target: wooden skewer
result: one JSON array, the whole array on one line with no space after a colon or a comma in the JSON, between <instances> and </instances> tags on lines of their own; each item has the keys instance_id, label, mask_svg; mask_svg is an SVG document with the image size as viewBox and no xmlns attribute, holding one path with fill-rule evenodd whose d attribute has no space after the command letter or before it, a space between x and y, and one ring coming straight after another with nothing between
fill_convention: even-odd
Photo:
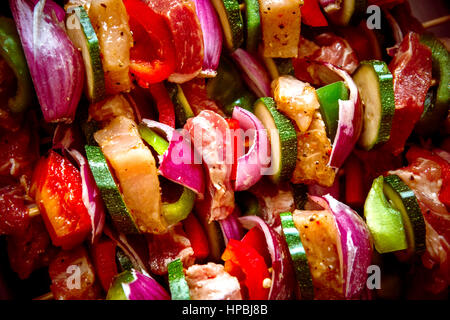
<instances>
[{"instance_id":1,"label":"wooden skewer","mask_svg":"<svg viewBox=\"0 0 450 320\"><path fill-rule=\"evenodd\" d=\"M54 296L52 292L47 292L49 293L44 294L33 299L34 300L54 300Z\"/></svg>"},{"instance_id":2,"label":"wooden skewer","mask_svg":"<svg viewBox=\"0 0 450 320\"><path fill-rule=\"evenodd\" d=\"M40 214L39 207L38 209L37 205L33 205L29 207L28 210L29 217L32 218L36 216L39 216Z\"/></svg>"},{"instance_id":3,"label":"wooden skewer","mask_svg":"<svg viewBox=\"0 0 450 320\"><path fill-rule=\"evenodd\" d=\"M422 26L426 29L437 26L444 23L448 21L450 21L450 15L446 15L448 16L445 16L430 20L423 23L422 22Z\"/></svg>"}]
</instances>

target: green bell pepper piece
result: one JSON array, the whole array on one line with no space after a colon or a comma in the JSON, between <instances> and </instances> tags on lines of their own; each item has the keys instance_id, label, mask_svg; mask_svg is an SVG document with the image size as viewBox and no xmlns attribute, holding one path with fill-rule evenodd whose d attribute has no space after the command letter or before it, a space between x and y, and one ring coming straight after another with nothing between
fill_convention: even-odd
<instances>
[{"instance_id":1,"label":"green bell pepper piece","mask_svg":"<svg viewBox=\"0 0 450 320\"><path fill-rule=\"evenodd\" d=\"M408 248L402 216L399 210L392 207L386 198L383 191L383 185L384 179L382 175L374 180L364 205L364 214L367 225L373 237L375 248L380 253L384 253L402 250Z\"/></svg>"},{"instance_id":2,"label":"green bell pepper piece","mask_svg":"<svg viewBox=\"0 0 450 320\"><path fill-rule=\"evenodd\" d=\"M15 96L10 98L8 102L8 106L11 111L15 113L23 112L31 105L33 97L33 87L26 60L21 44L19 36L14 22L12 19L4 17L0 17L0 55L7 63L14 73L17 80L17 91Z\"/></svg>"},{"instance_id":3,"label":"green bell pepper piece","mask_svg":"<svg viewBox=\"0 0 450 320\"><path fill-rule=\"evenodd\" d=\"M193 209L196 196L194 192L188 188L184 187L183 191L180 197L176 202L172 203L162 202L162 211L166 219L169 224L174 224L186 218ZM139 131L142 138L160 155L164 154L164 152L169 148L169 143L162 137L152 130L148 128L144 123L139 126Z\"/></svg>"},{"instance_id":4,"label":"green bell pepper piece","mask_svg":"<svg viewBox=\"0 0 450 320\"><path fill-rule=\"evenodd\" d=\"M339 115L339 105L338 100L348 100L348 90L345 85L343 81L340 81L327 85L316 90L317 95L320 105L320 111L326 125L328 136L332 142L336 134L337 130Z\"/></svg>"}]
</instances>

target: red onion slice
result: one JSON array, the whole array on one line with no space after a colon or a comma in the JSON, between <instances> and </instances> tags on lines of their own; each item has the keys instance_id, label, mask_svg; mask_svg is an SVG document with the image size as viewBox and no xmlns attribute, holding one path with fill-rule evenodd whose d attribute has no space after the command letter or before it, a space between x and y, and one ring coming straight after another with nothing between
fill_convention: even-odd
<instances>
[{"instance_id":1,"label":"red onion slice","mask_svg":"<svg viewBox=\"0 0 450 320\"><path fill-rule=\"evenodd\" d=\"M91 242L93 243L96 238L102 234L105 220L105 207L101 195L86 159L81 153L74 149L68 149L67 151L78 164L82 181L82 200L91 218L92 234Z\"/></svg>"},{"instance_id":2,"label":"red onion slice","mask_svg":"<svg viewBox=\"0 0 450 320\"><path fill-rule=\"evenodd\" d=\"M160 165L158 169L162 176L176 183L180 184L193 191L198 195L199 199L203 199L204 195L205 183L203 168L201 164L195 162L195 152L193 147L187 137L189 135L183 135L176 130L167 125L151 120L143 119L141 123L153 130L164 133L165 137L169 142L169 146L166 152L160 157L159 161Z\"/></svg>"},{"instance_id":3,"label":"red onion slice","mask_svg":"<svg viewBox=\"0 0 450 320\"><path fill-rule=\"evenodd\" d=\"M223 39L221 27L216 11L209 0L194 0L196 7L196 11L203 34L204 52L204 57L202 69L199 76L208 77L214 77L216 76L219 63Z\"/></svg>"},{"instance_id":4,"label":"red onion slice","mask_svg":"<svg viewBox=\"0 0 450 320\"><path fill-rule=\"evenodd\" d=\"M319 0L319 3L326 13L331 13L337 11L341 9L341 6L342 0Z\"/></svg>"},{"instance_id":5,"label":"red onion slice","mask_svg":"<svg viewBox=\"0 0 450 320\"><path fill-rule=\"evenodd\" d=\"M147 267L143 262L141 258L134 248L130 244L127 239L125 235L120 233L119 234L114 230L110 229L106 224L103 230L106 236L108 236L127 256L130 260L132 264L134 269L147 273L148 272Z\"/></svg>"},{"instance_id":6,"label":"red onion slice","mask_svg":"<svg viewBox=\"0 0 450 320\"><path fill-rule=\"evenodd\" d=\"M162 286L153 278L147 274L143 274L135 270L130 270L135 279L129 283L122 283L122 287L126 296L130 300L170 300L170 296Z\"/></svg>"},{"instance_id":7,"label":"red onion slice","mask_svg":"<svg viewBox=\"0 0 450 320\"><path fill-rule=\"evenodd\" d=\"M384 9L383 8L383 13L385 16L392 30L392 34L394 39L396 43L396 45L399 45L402 41L404 36L402 31L398 23L393 16L388 10Z\"/></svg>"},{"instance_id":8,"label":"red onion slice","mask_svg":"<svg viewBox=\"0 0 450 320\"><path fill-rule=\"evenodd\" d=\"M52 149L56 150L58 149L62 150L69 149L75 141L74 133L72 128L67 125L63 124L59 124L56 128L53 135L52 144Z\"/></svg>"},{"instance_id":9,"label":"red onion slice","mask_svg":"<svg viewBox=\"0 0 450 320\"><path fill-rule=\"evenodd\" d=\"M235 190L238 191L246 190L258 182L262 176L265 170L264 169L270 165L270 146L266 130L259 119L252 113L239 107L235 107L232 114L232 118L238 120L239 122L240 129L244 130L244 136L247 136L249 132L252 138L249 140L253 142L247 153L241 156L237 160L237 166L236 173Z\"/></svg>"},{"instance_id":10,"label":"red onion slice","mask_svg":"<svg viewBox=\"0 0 450 320\"><path fill-rule=\"evenodd\" d=\"M308 194L312 196L323 196L327 194L329 194L334 197L334 198L339 200L340 195L339 184L339 178L337 177L331 187L324 187L316 183L314 184L308 185Z\"/></svg>"},{"instance_id":11,"label":"red onion slice","mask_svg":"<svg viewBox=\"0 0 450 320\"><path fill-rule=\"evenodd\" d=\"M267 72L261 63L249 53L242 49L238 48L230 55L236 63L239 68L243 73L243 78L246 83L253 92L259 97L271 97L271 87L270 78Z\"/></svg>"},{"instance_id":12,"label":"red onion slice","mask_svg":"<svg viewBox=\"0 0 450 320\"><path fill-rule=\"evenodd\" d=\"M290 255L285 241L275 230L267 225L262 219L257 216L246 216L238 218L244 228L248 229L248 230L256 226L263 232L267 243L267 247L272 260L272 283L268 298L270 300L286 300L291 298L293 293L295 280L291 263L289 259Z\"/></svg>"},{"instance_id":13,"label":"red onion slice","mask_svg":"<svg viewBox=\"0 0 450 320\"><path fill-rule=\"evenodd\" d=\"M225 245L227 245L229 240L233 239L236 240L241 240L243 234L241 226L239 222L237 212L237 208L235 208L235 211L226 218L222 220L218 220L223 234L224 235Z\"/></svg>"},{"instance_id":14,"label":"red onion slice","mask_svg":"<svg viewBox=\"0 0 450 320\"><path fill-rule=\"evenodd\" d=\"M80 52L76 49L66 34L61 20L65 15L64 10L51 0L42 0L38 2L31 0L9 0L11 11L15 20L31 75L45 121L50 122L62 122L71 123L75 116L75 112L80 99L84 83L84 66Z\"/></svg>"},{"instance_id":15,"label":"red onion slice","mask_svg":"<svg viewBox=\"0 0 450 320\"><path fill-rule=\"evenodd\" d=\"M340 168L353 149L358 139L362 129L363 113L362 106L357 87L353 80L347 72L329 63L322 63L343 78L350 92L350 99L345 101L339 100L339 115L337 132L333 144L330 159L328 165L335 168Z\"/></svg>"},{"instance_id":16,"label":"red onion slice","mask_svg":"<svg viewBox=\"0 0 450 320\"><path fill-rule=\"evenodd\" d=\"M320 204L331 211L335 218L339 239L338 251L340 256L340 261L342 276L344 280L344 293L346 298L350 299L358 297L366 286L367 270L371 263L372 257L372 242L371 235L366 224L360 216L348 206L338 201L328 194L321 198Z\"/></svg>"}]
</instances>

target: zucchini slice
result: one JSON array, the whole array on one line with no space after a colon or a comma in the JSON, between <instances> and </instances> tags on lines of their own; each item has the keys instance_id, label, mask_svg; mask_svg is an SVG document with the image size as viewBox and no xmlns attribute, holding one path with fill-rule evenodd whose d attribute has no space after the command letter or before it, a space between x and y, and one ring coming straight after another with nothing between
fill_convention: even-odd
<instances>
[{"instance_id":1,"label":"zucchini slice","mask_svg":"<svg viewBox=\"0 0 450 320\"><path fill-rule=\"evenodd\" d=\"M364 150L369 150L378 144L383 143L389 140L392 122L395 110L395 101L393 83L393 77L384 61L371 60L361 62L353 77L354 81L357 86L364 105L363 126L361 134L358 143Z\"/></svg>"},{"instance_id":2,"label":"zucchini slice","mask_svg":"<svg viewBox=\"0 0 450 320\"><path fill-rule=\"evenodd\" d=\"M295 274L300 288L301 298L310 300L314 298L314 289L312 281L312 277L307 258L306 252L301 240L300 235L294 223L292 215L289 211L285 213L281 213L280 216L283 234L287 243L295 271Z\"/></svg>"},{"instance_id":3,"label":"zucchini slice","mask_svg":"<svg viewBox=\"0 0 450 320\"><path fill-rule=\"evenodd\" d=\"M139 234L139 231L127 207L112 175L107 162L100 148L101 147L85 145L85 149L88 163L103 200L115 226L119 232L126 234Z\"/></svg>"},{"instance_id":4,"label":"zucchini slice","mask_svg":"<svg viewBox=\"0 0 450 320\"><path fill-rule=\"evenodd\" d=\"M426 228L423 216L420 208L414 193L397 175L390 175L384 178L384 182L383 191L392 206L401 212L408 244L408 251L420 254L426 250Z\"/></svg>"},{"instance_id":5,"label":"zucchini slice","mask_svg":"<svg viewBox=\"0 0 450 320\"><path fill-rule=\"evenodd\" d=\"M253 53L257 51L259 43L261 39L261 22L259 6L259 0L244 0L245 4L246 26L246 48L248 52Z\"/></svg>"},{"instance_id":6,"label":"zucchini slice","mask_svg":"<svg viewBox=\"0 0 450 320\"><path fill-rule=\"evenodd\" d=\"M244 25L238 0L211 0L212 3L215 9L218 14L222 27L225 39L225 44L228 50L232 52L238 48L243 44L244 40Z\"/></svg>"},{"instance_id":7,"label":"zucchini slice","mask_svg":"<svg viewBox=\"0 0 450 320\"><path fill-rule=\"evenodd\" d=\"M276 105L273 99L269 97L265 97L257 100L254 107L254 112L255 114L263 124L268 133L271 145L271 169L268 173L271 180L275 183L286 180L290 180L296 165L297 153L297 137L295 128L291 121L277 110Z\"/></svg>"},{"instance_id":8,"label":"zucchini slice","mask_svg":"<svg viewBox=\"0 0 450 320\"><path fill-rule=\"evenodd\" d=\"M168 264L168 276L169 284L171 295L172 300L190 300L190 294L188 285L186 281L183 269L183 265L180 259L176 259Z\"/></svg>"},{"instance_id":9,"label":"zucchini slice","mask_svg":"<svg viewBox=\"0 0 450 320\"><path fill-rule=\"evenodd\" d=\"M341 9L336 11L327 12L327 16L333 24L341 26L345 26L351 23L354 24L358 23L363 17L366 12L367 4L367 0L343 0L341 4Z\"/></svg>"},{"instance_id":10,"label":"zucchini slice","mask_svg":"<svg viewBox=\"0 0 450 320\"><path fill-rule=\"evenodd\" d=\"M174 106L176 122L177 127L183 127L186 122L188 118L195 116L190 106L189 102L188 102L180 85L168 82L166 82L165 85Z\"/></svg>"},{"instance_id":11,"label":"zucchini slice","mask_svg":"<svg viewBox=\"0 0 450 320\"><path fill-rule=\"evenodd\" d=\"M129 271L133 269L133 264L129 257L128 257L120 247L117 247L116 250L116 262L122 272L129 270Z\"/></svg>"},{"instance_id":12,"label":"zucchini slice","mask_svg":"<svg viewBox=\"0 0 450 320\"><path fill-rule=\"evenodd\" d=\"M105 85L104 72L102 64L99 44L97 36L94 30L88 15L83 7L79 6L80 7L69 7L67 11L70 14L67 19L66 23L68 36L76 47L81 51L85 67L86 81L86 94L88 98L92 103L102 100L105 96Z\"/></svg>"},{"instance_id":13,"label":"zucchini slice","mask_svg":"<svg viewBox=\"0 0 450 320\"><path fill-rule=\"evenodd\" d=\"M433 78L438 79L439 83L436 93L436 99L434 104L429 108L424 110L422 117L416 125L415 131L421 135L428 135L439 130L440 126L438 124L446 118L450 103L450 54L440 40L431 34L425 34L420 36L420 42L426 45L431 49L432 55L432 68Z\"/></svg>"}]
</instances>

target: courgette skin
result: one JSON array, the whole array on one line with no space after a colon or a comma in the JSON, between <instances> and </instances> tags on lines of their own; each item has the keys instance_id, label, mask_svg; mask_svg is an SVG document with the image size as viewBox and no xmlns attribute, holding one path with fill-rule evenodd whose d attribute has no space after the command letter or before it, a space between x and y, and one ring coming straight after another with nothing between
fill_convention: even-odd
<instances>
[{"instance_id":1,"label":"courgette skin","mask_svg":"<svg viewBox=\"0 0 450 320\"><path fill-rule=\"evenodd\" d=\"M183 269L183 265L180 259L176 259L168 264L168 277L172 300L190 300L190 294L188 285L186 281Z\"/></svg>"},{"instance_id":2,"label":"courgette skin","mask_svg":"<svg viewBox=\"0 0 450 320\"><path fill-rule=\"evenodd\" d=\"M99 42L88 15L82 5L77 7L70 7L67 12L72 12L72 15L67 19L68 29L68 35L77 47L78 49L82 48L82 44L76 39L76 35L77 31L72 29L69 26L69 21L74 22L73 18L78 20L81 30L78 31L82 33L83 40L88 51L81 50L86 69L86 78L87 76L86 86L87 96L92 103L102 100L106 95L104 72L101 57Z\"/></svg>"},{"instance_id":3,"label":"courgette skin","mask_svg":"<svg viewBox=\"0 0 450 320\"><path fill-rule=\"evenodd\" d=\"M439 79L439 85L437 90L435 103L423 113L421 118L415 127L415 131L421 135L429 135L439 130L440 128L439 124L446 118L450 103L450 54L442 43L432 34L422 34L419 41L430 48L432 53L432 66L433 78Z\"/></svg>"},{"instance_id":4,"label":"courgette skin","mask_svg":"<svg viewBox=\"0 0 450 320\"><path fill-rule=\"evenodd\" d=\"M116 250L116 261L118 265L122 272L127 271L127 270L130 271L133 269L133 264L131 260L129 258L123 251L120 247L117 247Z\"/></svg>"},{"instance_id":5,"label":"courgette skin","mask_svg":"<svg viewBox=\"0 0 450 320\"><path fill-rule=\"evenodd\" d=\"M276 129L277 129L280 142L280 150L274 150L272 144L272 156L274 151L281 153L280 154L280 158L279 171L270 175L270 179L275 183L277 183L290 180L296 165L297 155L297 136L294 125L292 123L289 119L277 110L275 101L269 97L264 97L257 100L255 104L255 115L259 118L266 128L266 130L270 130L261 115L261 112L257 110L258 106L260 108L264 106L272 118ZM275 133L272 132L268 132L269 137Z\"/></svg>"},{"instance_id":6,"label":"courgette skin","mask_svg":"<svg viewBox=\"0 0 450 320\"><path fill-rule=\"evenodd\" d=\"M314 297L314 289L310 270L305 249L301 241L300 235L294 223L292 215L290 212L280 213L280 216L283 234L288 245L289 250L298 284L299 284L301 294L301 298L307 300L312 300Z\"/></svg>"},{"instance_id":7,"label":"courgette skin","mask_svg":"<svg viewBox=\"0 0 450 320\"><path fill-rule=\"evenodd\" d=\"M212 3L219 17L223 30L225 38L224 44L229 51L232 52L238 48L241 47L244 41L244 25L238 0L211 0Z\"/></svg>"},{"instance_id":8,"label":"courgette skin","mask_svg":"<svg viewBox=\"0 0 450 320\"><path fill-rule=\"evenodd\" d=\"M183 127L186 122L188 118L195 116L180 86L177 84L169 82L165 82L165 86L168 92L174 106L176 124L177 128Z\"/></svg>"},{"instance_id":9,"label":"courgette skin","mask_svg":"<svg viewBox=\"0 0 450 320\"><path fill-rule=\"evenodd\" d=\"M414 193L397 175L389 175L384 178L384 185L383 189L386 196L390 201L391 205L402 213L403 221L407 237L408 245L408 249L411 251L415 251L418 255L424 252L426 248L426 228L424 219L421 210ZM399 197L396 199L392 196L393 192Z\"/></svg>"},{"instance_id":10,"label":"courgette skin","mask_svg":"<svg viewBox=\"0 0 450 320\"><path fill-rule=\"evenodd\" d=\"M110 171L106 160L100 148L96 146L85 145L85 150L89 165L95 181L100 191L102 197L114 224L118 231L124 234L139 234L139 231L128 209L118 188Z\"/></svg>"},{"instance_id":11,"label":"courgette skin","mask_svg":"<svg viewBox=\"0 0 450 320\"><path fill-rule=\"evenodd\" d=\"M369 150L378 145L387 142L390 138L391 127L395 111L395 99L393 81L393 77L387 65L384 61L374 60L370 60L366 61L361 61L359 68L355 71L353 79L360 90L360 94L365 106L364 115L363 119L364 123L358 144L365 149ZM369 103L377 103L380 102L380 115L379 122L377 125L377 132L370 132L371 128L367 128L368 122L368 112L370 112L370 108ZM358 80L362 72L373 72L377 80L376 87L370 88L369 92L364 92ZM375 94L377 94L378 101L373 101L369 96Z\"/></svg>"},{"instance_id":12,"label":"courgette skin","mask_svg":"<svg viewBox=\"0 0 450 320\"><path fill-rule=\"evenodd\" d=\"M261 39L261 22L259 6L259 0L244 0L245 4L246 20L246 47L248 52L253 53L257 51L259 43Z\"/></svg>"}]
</instances>

